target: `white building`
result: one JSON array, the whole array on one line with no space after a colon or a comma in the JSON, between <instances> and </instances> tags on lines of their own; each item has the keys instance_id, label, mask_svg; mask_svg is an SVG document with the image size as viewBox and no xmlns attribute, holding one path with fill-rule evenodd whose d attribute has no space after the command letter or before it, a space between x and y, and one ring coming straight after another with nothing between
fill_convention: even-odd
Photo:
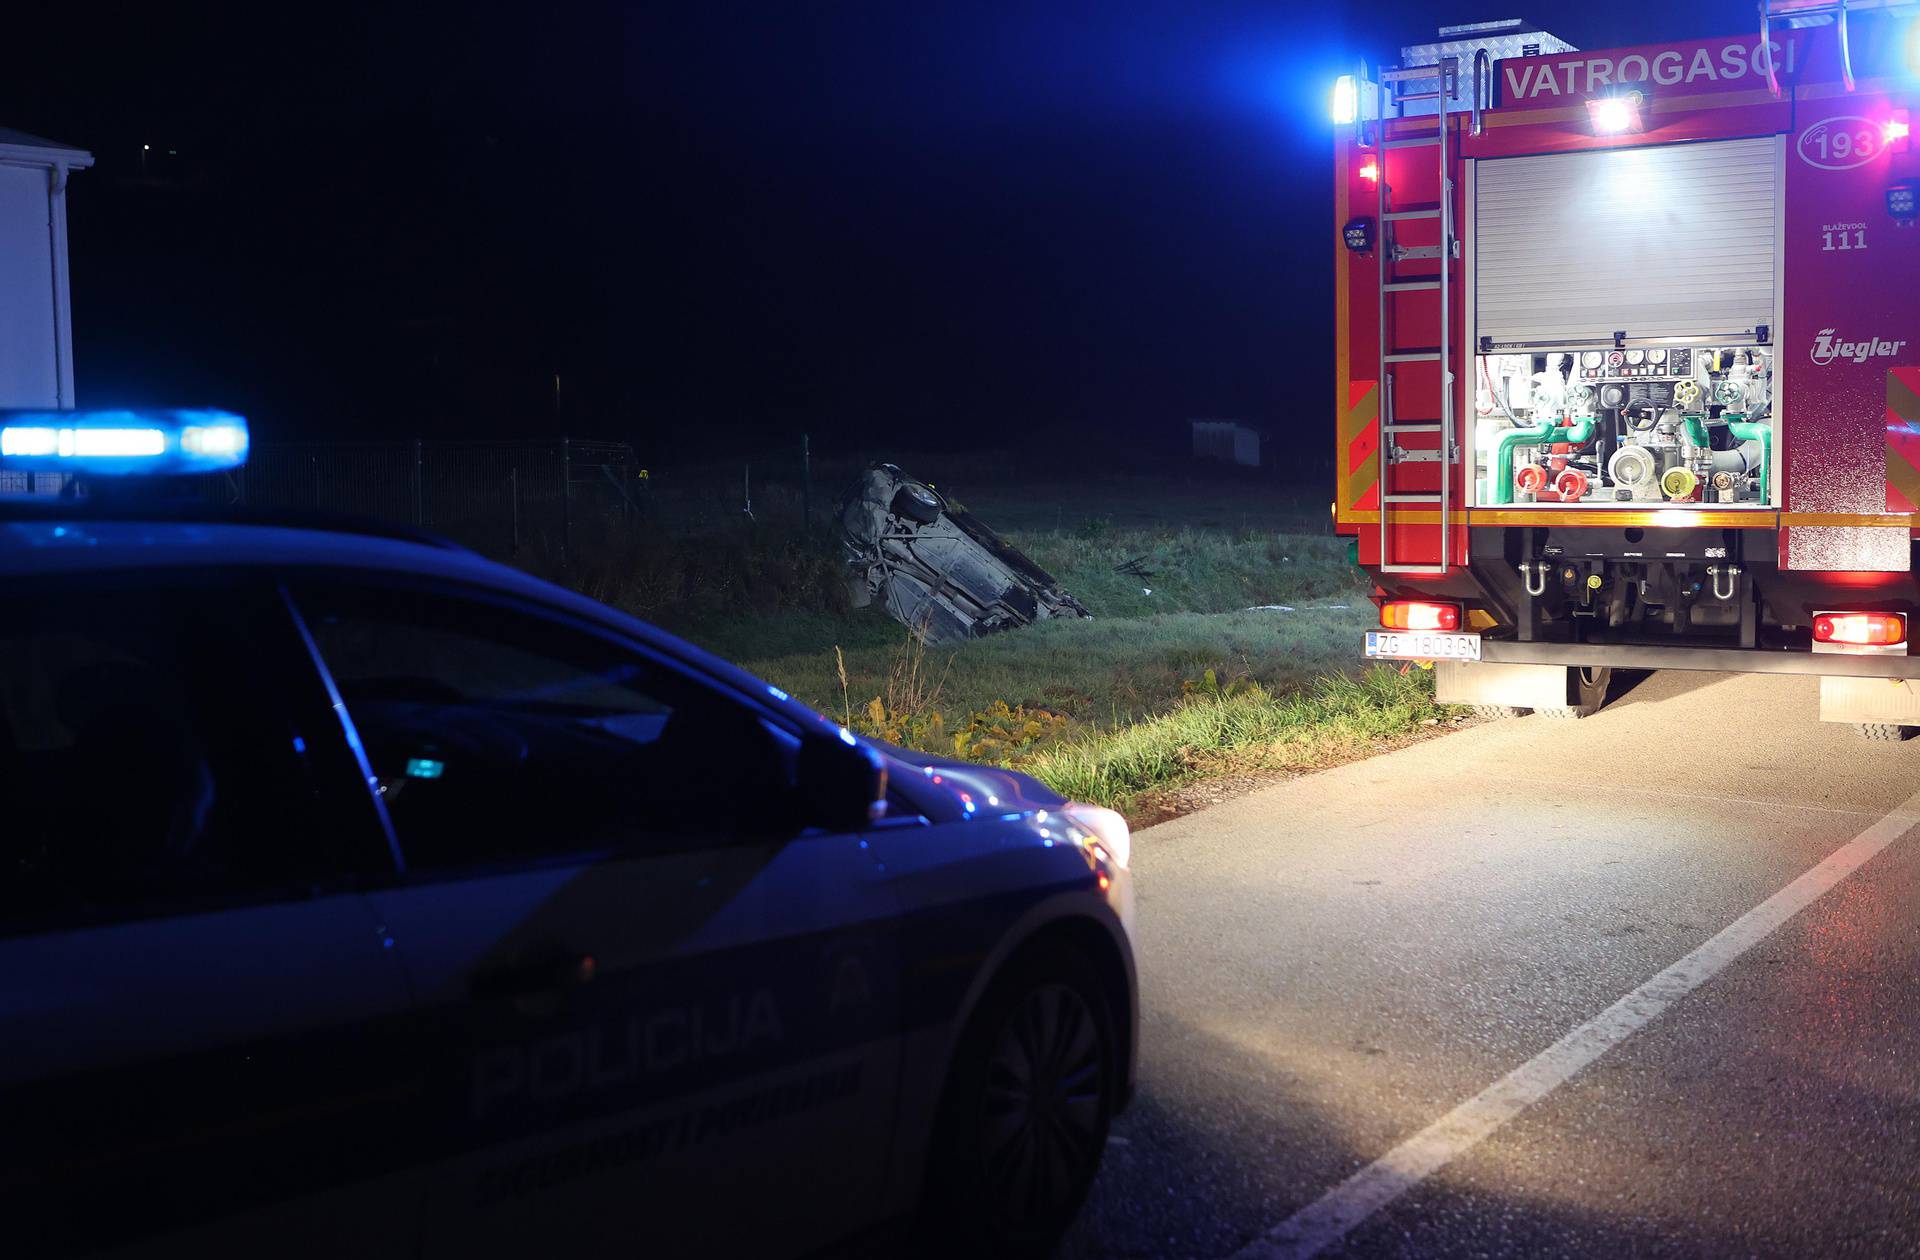
<instances>
[{"instance_id":1,"label":"white building","mask_svg":"<svg viewBox=\"0 0 1920 1260\"><path fill-rule=\"evenodd\" d=\"M0 407L71 409L74 405L70 291L67 238L66 191L69 174L92 166L93 156L84 150L0 126Z\"/></svg>"}]
</instances>

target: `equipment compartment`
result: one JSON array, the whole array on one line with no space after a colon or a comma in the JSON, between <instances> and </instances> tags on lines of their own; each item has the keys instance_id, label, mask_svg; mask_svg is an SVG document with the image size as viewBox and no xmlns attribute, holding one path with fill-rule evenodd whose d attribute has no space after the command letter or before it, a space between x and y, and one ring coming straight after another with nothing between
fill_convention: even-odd
<instances>
[{"instance_id":1,"label":"equipment compartment","mask_svg":"<svg viewBox=\"0 0 1920 1260\"><path fill-rule=\"evenodd\" d=\"M1476 504L1483 507L1521 504L1575 507L1656 504L1668 507L1731 506L1766 507L1774 504L1773 350L1759 345L1720 347L1654 346L1481 354L1475 360Z\"/></svg>"}]
</instances>

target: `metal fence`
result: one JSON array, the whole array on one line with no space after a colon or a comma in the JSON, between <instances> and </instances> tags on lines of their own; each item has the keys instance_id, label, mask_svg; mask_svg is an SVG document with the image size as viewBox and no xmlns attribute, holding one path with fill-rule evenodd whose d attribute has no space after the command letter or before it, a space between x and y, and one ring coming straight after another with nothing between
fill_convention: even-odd
<instances>
[{"instance_id":1,"label":"metal fence","mask_svg":"<svg viewBox=\"0 0 1920 1260\"><path fill-rule=\"evenodd\" d=\"M554 550L565 560L582 538L615 523L626 524L644 512L646 480L632 447L618 443L564 438L528 441L429 441L265 443L253 447L246 466L210 489L215 496L253 505L336 512L414 524L491 555L512 556L530 548Z\"/></svg>"}]
</instances>

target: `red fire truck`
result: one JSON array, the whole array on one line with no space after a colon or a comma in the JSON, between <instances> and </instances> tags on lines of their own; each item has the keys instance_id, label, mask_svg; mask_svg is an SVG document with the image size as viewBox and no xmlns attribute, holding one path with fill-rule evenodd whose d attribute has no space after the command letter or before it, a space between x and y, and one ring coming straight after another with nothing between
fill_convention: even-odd
<instances>
[{"instance_id":1,"label":"red fire truck","mask_svg":"<svg viewBox=\"0 0 1920 1260\"><path fill-rule=\"evenodd\" d=\"M1582 716L1602 704L1612 668L1805 673L1821 677L1820 717L1893 739L1920 725L1920 655L1910 652L1909 622L1920 610L1920 232L1915 223L1920 164L1909 129L1920 82L1920 6L1856 0L1763 0L1758 29L1742 35L1590 52L1513 21L1444 28L1437 43L1402 50L1402 66L1346 75L1334 88L1337 364L1335 521L1374 580L1381 628L1366 635L1368 657L1435 661L1441 701Z\"/></svg>"}]
</instances>

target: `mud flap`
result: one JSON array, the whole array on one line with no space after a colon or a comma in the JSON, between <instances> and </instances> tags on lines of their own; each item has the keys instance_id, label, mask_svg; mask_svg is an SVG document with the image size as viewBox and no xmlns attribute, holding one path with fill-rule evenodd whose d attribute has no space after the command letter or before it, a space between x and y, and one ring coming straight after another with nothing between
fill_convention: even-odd
<instances>
[{"instance_id":1,"label":"mud flap","mask_svg":"<svg viewBox=\"0 0 1920 1260\"><path fill-rule=\"evenodd\" d=\"M1821 721L1864 725L1883 725L1920 726L1920 686L1913 680L1822 676L1820 680L1820 699L1819 716Z\"/></svg>"},{"instance_id":2,"label":"mud flap","mask_svg":"<svg viewBox=\"0 0 1920 1260\"><path fill-rule=\"evenodd\" d=\"M1560 709L1577 702L1570 690L1573 671L1562 665L1440 661L1435 664L1436 702L1448 704L1501 706L1530 709Z\"/></svg>"}]
</instances>

